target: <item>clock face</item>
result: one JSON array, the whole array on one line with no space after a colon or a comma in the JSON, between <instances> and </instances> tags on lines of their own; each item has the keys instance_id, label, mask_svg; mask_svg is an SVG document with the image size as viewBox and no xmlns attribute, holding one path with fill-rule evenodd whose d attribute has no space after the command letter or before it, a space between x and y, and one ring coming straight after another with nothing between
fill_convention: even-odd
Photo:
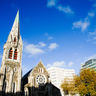
<instances>
[{"instance_id":1,"label":"clock face","mask_svg":"<svg viewBox=\"0 0 96 96\"><path fill-rule=\"evenodd\" d=\"M38 75L36 79L36 81L38 84L42 84L46 83L46 81L45 76L41 75Z\"/></svg>"}]
</instances>

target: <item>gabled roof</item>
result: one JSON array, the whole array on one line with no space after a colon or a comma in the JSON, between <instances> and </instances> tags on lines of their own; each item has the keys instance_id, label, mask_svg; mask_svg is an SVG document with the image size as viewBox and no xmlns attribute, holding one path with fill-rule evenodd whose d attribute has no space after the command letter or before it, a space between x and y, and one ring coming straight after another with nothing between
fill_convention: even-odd
<instances>
[{"instance_id":1,"label":"gabled roof","mask_svg":"<svg viewBox=\"0 0 96 96\"><path fill-rule=\"evenodd\" d=\"M36 69L35 68L39 66L40 65L45 69L46 69L41 60L40 61L37 65L38 66L36 66L27 72L22 78L22 80L28 79L28 77L31 73L32 72ZM46 71L48 75L50 74Z\"/></svg>"},{"instance_id":2,"label":"gabled roof","mask_svg":"<svg viewBox=\"0 0 96 96\"><path fill-rule=\"evenodd\" d=\"M29 70L22 78L23 80L27 78L30 73L33 69Z\"/></svg>"}]
</instances>

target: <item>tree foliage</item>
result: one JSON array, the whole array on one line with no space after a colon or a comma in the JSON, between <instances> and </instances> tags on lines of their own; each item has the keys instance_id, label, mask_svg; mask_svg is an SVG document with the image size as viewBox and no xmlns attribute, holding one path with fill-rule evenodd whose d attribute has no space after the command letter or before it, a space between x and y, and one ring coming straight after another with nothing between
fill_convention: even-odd
<instances>
[{"instance_id":1,"label":"tree foliage","mask_svg":"<svg viewBox=\"0 0 96 96\"><path fill-rule=\"evenodd\" d=\"M75 87L74 89L74 83L73 79L71 80L68 79L70 78L65 78L62 84L61 83L61 88L62 88L65 95L71 94L72 95L76 94L75 93L75 89L74 91Z\"/></svg>"},{"instance_id":2,"label":"tree foliage","mask_svg":"<svg viewBox=\"0 0 96 96\"><path fill-rule=\"evenodd\" d=\"M92 70L88 69L84 69L83 71L82 69L79 76L75 76L74 79L74 81L75 85L74 83L75 87L75 90L77 90L81 96L96 96L96 72L95 71L91 69Z\"/></svg>"},{"instance_id":3,"label":"tree foliage","mask_svg":"<svg viewBox=\"0 0 96 96\"><path fill-rule=\"evenodd\" d=\"M79 75L78 76L74 76L74 79L70 81L69 82L68 78L64 79L64 81L61 85L62 90L63 88L64 93L68 92L66 93L70 94L74 94L79 93L80 95L81 96L96 96L96 72L95 71L91 69L92 70L88 69L85 69L81 70Z\"/></svg>"}]
</instances>

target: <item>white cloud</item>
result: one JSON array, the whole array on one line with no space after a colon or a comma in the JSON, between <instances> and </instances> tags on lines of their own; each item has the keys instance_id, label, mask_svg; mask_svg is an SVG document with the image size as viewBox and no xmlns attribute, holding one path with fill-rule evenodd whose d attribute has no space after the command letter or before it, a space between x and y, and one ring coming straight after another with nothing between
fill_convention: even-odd
<instances>
[{"instance_id":1,"label":"white cloud","mask_svg":"<svg viewBox=\"0 0 96 96\"><path fill-rule=\"evenodd\" d=\"M41 47L45 47L47 45L43 42L38 42L40 43L36 46Z\"/></svg>"},{"instance_id":2,"label":"white cloud","mask_svg":"<svg viewBox=\"0 0 96 96\"><path fill-rule=\"evenodd\" d=\"M48 0L47 6L50 7L55 6L57 1L58 0Z\"/></svg>"},{"instance_id":3,"label":"white cloud","mask_svg":"<svg viewBox=\"0 0 96 96\"><path fill-rule=\"evenodd\" d=\"M79 28L83 31L85 31L87 29L91 22L92 17L94 17L96 12L96 9L94 8L93 7L89 12L88 10L88 15L83 19L85 20L80 20L73 23L73 28L72 26L73 30L75 28ZM95 8L96 4L94 4L94 6ZM90 19L90 17L91 17L91 18Z\"/></svg>"},{"instance_id":4,"label":"white cloud","mask_svg":"<svg viewBox=\"0 0 96 96\"><path fill-rule=\"evenodd\" d=\"M29 55L34 55L44 53L44 50L40 48L36 45L32 44L25 44L24 47L24 52L31 54Z\"/></svg>"},{"instance_id":5,"label":"white cloud","mask_svg":"<svg viewBox=\"0 0 96 96\"><path fill-rule=\"evenodd\" d=\"M73 67L71 66L75 63L71 61L68 63L69 68L70 67Z\"/></svg>"},{"instance_id":6,"label":"white cloud","mask_svg":"<svg viewBox=\"0 0 96 96\"><path fill-rule=\"evenodd\" d=\"M83 31L87 29L87 28L90 24L91 23L87 20L81 21L81 20L73 23L73 29L78 28L82 29L80 30Z\"/></svg>"},{"instance_id":7,"label":"white cloud","mask_svg":"<svg viewBox=\"0 0 96 96\"><path fill-rule=\"evenodd\" d=\"M53 62L52 64L47 64L48 69L50 67L64 67L65 66L65 62L63 61L55 61L57 62Z\"/></svg>"},{"instance_id":8,"label":"white cloud","mask_svg":"<svg viewBox=\"0 0 96 96\"><path fill-rule=\"evenodd\" d=\"M51 50L56 49L58 46L58 44L56 43L51 43L48 48Z\"/></svg>"},{"instance_id":9,"label":"white cloud","mask_svg":"<svg viewBox=\"0 0 96 96\"><path fill-rule=\"evenodd\" d=\"M61 5L57 6L57 8L58 10L63 12L66 13L73 14L74 13L70 7L68 6L64 7L66 6L62 6Z\"/></svg>"},{"instance_id":10,"label":"white cloud","mask_svg":"<svg viewBox=\"0 0 96 96\"><path fill-rule=\"evenodd\" d=\"M57 3L61 0L47 0L47 7L53 7L60 11L65 12L63 13L70 14L68 13L73 14L74 13L70 7L68 6L63 6L58 4L60 3Z\"/></svg>"},{"instance_id":11,"label":"white cloud","mask_svg":"<svg viewBox=\"0 0 96 96\"><path fill-rule=\"evenodd\" d=\"M88 12L88 16L93 17L95 16L95 13L93 12Z\"/></svg>"},{"instance_id":12,"label":"white cloud","mask_svg":"<svg viewBox=\"0 0 96 96\"><path fill-rule=\"evenodd\" d=\"M24 52L30 55L30 56L33 55L41 54L46 52L47 51L49 50L47 49L51 50L56 49L58 47L57 43L50 43L49 46L45 46L47 45L43 42L39 42L38 44L35 44L24 42Z\"/></svg>"}]
</instances>

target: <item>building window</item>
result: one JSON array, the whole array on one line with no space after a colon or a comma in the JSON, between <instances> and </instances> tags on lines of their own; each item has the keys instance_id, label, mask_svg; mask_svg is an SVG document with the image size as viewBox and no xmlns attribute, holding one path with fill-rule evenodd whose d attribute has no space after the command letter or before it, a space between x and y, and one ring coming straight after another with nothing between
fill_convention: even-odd
<instances>
[{"instance_id":1,"label":"building window","mask_svg":"<svg viewBox=\"0 0 96 96\"><path fill-rule=\"evenodd\" d=\"M43 68L40 68L39 67L38 72L43 73Z\"/></svg>"},{"instance_id":2,"label":"building window","mask_svg":"<svg viewBox=\"0 0 96 96\"><path fill-rule=\"evenodd\" d=\"M16 36L14 39L14 42L16 42Z\"/></svg>"},{"instance_id":3,"label":"building window","mask_svg":"<svg viewBox=\"0 0 96 96\"><path fill-rule=\"evenodd\" d=\"M45 76L41 75L38 75L36 78L36 83L39 84L45 84L46 82L45 78L46 80Z\"/></svg>"},{"instance_id":4,"label":"building window","mask_svg":"<svg viewBox=\"0 0 96 96\"><path fill-rule=\"evenodd\" d=\"M41 73L43 73L43 68L41 68Z\"/></svg>"},{"instance_id":5,"label":"building window","mask_svg":"<svg viewBox=\"0 0 96 96\"><path fill-rule=\"evenodd\" d=\"M10 48L9 53L9 54L8 58L11 59L12 59L12 56L13 52L12 48Z\"/></svg>"},{"instance_id":6,"label":"building window","mask_svg":"<svg viewBox=\"0 0 96 96\"><path fill-rule=\"evenodd\" d=\"M17 60L17 53L18 55L17 49L15 49L14 54L14 59Z\"/></svg>"}]
</instances>

